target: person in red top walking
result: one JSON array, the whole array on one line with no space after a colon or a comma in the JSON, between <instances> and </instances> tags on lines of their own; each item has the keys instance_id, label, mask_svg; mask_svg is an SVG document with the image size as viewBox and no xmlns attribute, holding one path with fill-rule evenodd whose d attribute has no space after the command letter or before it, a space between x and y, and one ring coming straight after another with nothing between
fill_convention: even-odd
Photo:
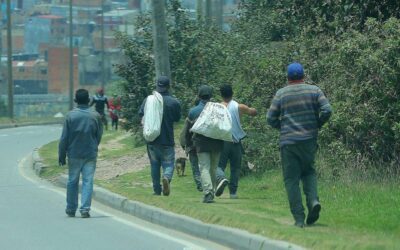
<instances>
[{"instance_id":1,"label":"person in red top walking","mask_svg":"<svg viewBox=\"0 0 400 250\"><path fill-rule=\"evenodd\" d=\"M118 126L119 118L121 110L121 99L115 94L114 93L113 98L110 99L108 105L109 103L109 110L110 108L109 114L111 118L112 122L112 128L116 127L115 128L115 130L118 130Z\"/></svg>"}]
</instances>

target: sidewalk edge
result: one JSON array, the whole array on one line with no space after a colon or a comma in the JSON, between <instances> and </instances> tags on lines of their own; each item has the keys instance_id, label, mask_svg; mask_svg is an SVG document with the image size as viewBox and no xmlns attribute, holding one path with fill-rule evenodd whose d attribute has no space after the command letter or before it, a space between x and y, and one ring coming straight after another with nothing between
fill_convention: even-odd
<instances>
[{"instance_id":1,"label":"sidewalk edge","mask_svg":"<svg viewBox=\"0 0 400 250\"><path fill-rule=\"evenodd\" d=\"M156 224L198 237L212 241L235 249L264 250L279 250L288 249L299 250L303 248L294 244L282 241L270 239L259 235L252 234L246 231L229 227L204 223L199 220L183 215L176 214L157 207L151 206L134 200L130 200L125 197L95 185L93 195L93 199L105 205L147 221ZM39 176L44 166L36 148L32 153L32 167ZM67 178L66 174L58 177L55 185L66 188Z\"/></svg>"}]
</instances>

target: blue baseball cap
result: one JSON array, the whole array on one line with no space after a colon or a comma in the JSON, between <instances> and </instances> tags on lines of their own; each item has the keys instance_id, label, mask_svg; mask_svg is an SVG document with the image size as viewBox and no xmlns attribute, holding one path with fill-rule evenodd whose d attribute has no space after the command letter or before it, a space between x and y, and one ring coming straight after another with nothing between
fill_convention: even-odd
<instances>
[{"instance_id":1,"label":"blue baseball cap","mask_svg":"<svg viewBox=\"0 0 400 250\"><path fill-rule=\"evenodd\" d=\"M296 62L295 63L291 63L288 67L288 78L291 80L301 80L303 78L304 74L304 70L301 64Z\"/></svg>"}]
</instances>

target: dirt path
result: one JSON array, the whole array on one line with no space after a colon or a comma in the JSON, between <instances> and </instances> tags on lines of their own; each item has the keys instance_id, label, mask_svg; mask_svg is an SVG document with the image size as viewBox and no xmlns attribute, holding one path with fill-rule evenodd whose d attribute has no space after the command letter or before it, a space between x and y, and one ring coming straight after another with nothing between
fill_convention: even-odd
<instances>
[{"instance_id":1,"label":"dirt path","mask_svg":"<svg viewBox=\"0 0 400 250\"><path fill-rule=\"evenodd\" d=\"M104 180L110 179L123 174L127 173L134 172L144 169L150 165L147 153L138 156L132 154L123 156L118 158L110 159L98 159L95 175L95 179ZM131 135L127 134L126 135L118 137L105 143L100 145L99 149L106 148L120 148L124 146L118 141ZM185 157L185 154L181 147L176 146L175 149L176 154L176 158L181 157Z\"/></svg>"}]
</instances>

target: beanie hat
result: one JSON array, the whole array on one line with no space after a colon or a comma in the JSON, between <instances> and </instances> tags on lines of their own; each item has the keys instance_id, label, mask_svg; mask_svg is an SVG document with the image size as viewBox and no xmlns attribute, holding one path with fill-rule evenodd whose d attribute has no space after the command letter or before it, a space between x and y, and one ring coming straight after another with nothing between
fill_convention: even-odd
<instances>
[{"instance_id":1,"label":"beanie hat","mask_svg":"<svg viewBox=\"0 0 400 250\"><path fill-rule=\"evenodd\" d=\"M291 80L301 80L304 76L304 71L302 65L300 63L294 62L296 63L291 63L288 67L288 78Z\"/></svg>"},{"instance_id":2,"label":"beanie hat","mask_svg":"<svg viewBox=\"0 0 400 250\"><path fill-rule=\"evenodd\" d=\"M204 99L210 99L212 96L212 89L211 87L206 85L201 85L203 86L200 86L198 93L199 98Z\"/></svg>"}]
</instances>

